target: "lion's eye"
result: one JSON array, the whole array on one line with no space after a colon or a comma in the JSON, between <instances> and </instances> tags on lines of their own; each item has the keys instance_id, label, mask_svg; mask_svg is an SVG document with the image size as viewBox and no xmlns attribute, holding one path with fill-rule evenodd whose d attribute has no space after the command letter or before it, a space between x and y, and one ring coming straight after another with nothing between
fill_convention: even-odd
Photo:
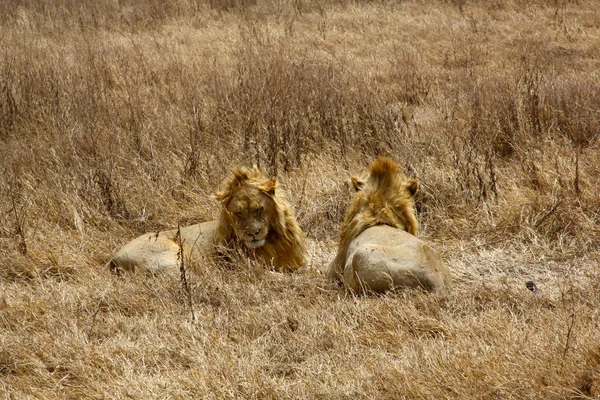
<instances>
[{"instance_id":1,"label":"lion's eye","mask_svg":"<svg viewBox=\"0 0 600 400\"><path fill-rule=\"evenodd\" d=\"M243 218L243 214L240 212L236 212L235 215L237 218L241 219Z\"/></svg>"},{"instance_id":2,"label":"lion's eye","mask_svg":"<svg viewBox=\"0 0 600 400\"><path fill-rule=\"evenodd\" d=\"M263 210L263 208L260 208L256 210L256 214L259 218L260 217Z\"/></svg>"}]
</instances>

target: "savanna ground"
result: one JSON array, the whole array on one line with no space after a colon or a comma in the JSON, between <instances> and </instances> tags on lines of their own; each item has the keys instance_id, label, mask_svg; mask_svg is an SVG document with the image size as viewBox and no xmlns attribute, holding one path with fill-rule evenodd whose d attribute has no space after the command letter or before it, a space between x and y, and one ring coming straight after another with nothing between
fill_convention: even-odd
<instances>
[{"instance_id":1,"label":"savanna ground","mask_svg":"<svg viewBox=\"0 0 600 400\"><path fill-rule=\"evenodd\" d=\"M0 5L0 397L8 399L153 398L320 398L324 399L443 398L599 398L600 382L600 4L595 1L413 1L213 0L47 1L5 0ZM216 218L218 206L210 197L232 166L255 164L280 180L309 240L310 265L297 273L280 276L242 261L236 266L206 265L189 278L193 313L178 276L112 275L102 267L116 249L140 233ZM344 181L365 169L376 155L388 155L422 184L417 204L422 237L438 246L456 281L451 295L437 295L408 291L379 296L352 297L314 271L334 257L341 219L351 194ZM527 280L537 283L538 294L524 288Z\"/></svg>"}]
</instances>

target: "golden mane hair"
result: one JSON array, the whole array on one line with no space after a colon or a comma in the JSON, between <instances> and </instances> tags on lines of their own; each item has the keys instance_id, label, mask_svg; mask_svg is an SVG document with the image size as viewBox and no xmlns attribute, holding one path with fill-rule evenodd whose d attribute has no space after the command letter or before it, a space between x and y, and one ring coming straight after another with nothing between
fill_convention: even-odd
<instances>
[{"instance_id":1,"label":"golden mane hair","mask_svg":"<svg viewBox=\"0 0 600 400\"><path fill-rule=\"evenodd\" d=\"M340 242L337 256L333 263L332 273L340 273L350 244L360 233L373 226L386 225L405 231L417 237L418 231L418 224L415 213L413 197L418 188L418 181L407 178L399 169L397 165L392 160L379 156L374 162L366 179L352 178L353 183L356 193L345 215L340 235Z\"/></svg>"},{"instance_id":2,"label":"golden mane hair","mask_svg":"<svg viewBox=\"0 0 600 400\"><path fill-rule=\"evenodd\" d=\"M250 256L262 261L268 265L272 264L276 269L284 271L292 271L305 264L306 260L306 251L304 235L298 224L294 214L287 202L283 191L278 189L276 179L265 177L257 168L247 169L242 167L233 169L230 178L225 181L223 190L213 195L223 205L218 221L218 226L214 242L218 246L232 247L241 250ZM240 242L236 235L227 206L232 196L244 186L248 186L258 189L257 194L261 193L267 196L272 203L272 208L270 216L266 222L269 228L267 239L264 245L250 250Z\"/></svg>"}]
</instances>

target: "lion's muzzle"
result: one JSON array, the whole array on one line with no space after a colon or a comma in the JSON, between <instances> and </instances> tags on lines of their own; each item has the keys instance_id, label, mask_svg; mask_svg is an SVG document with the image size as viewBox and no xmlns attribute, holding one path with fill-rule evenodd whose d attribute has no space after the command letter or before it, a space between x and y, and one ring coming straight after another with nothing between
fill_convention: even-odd
<instances>
[{"instance_id":1,"label":"lion's muzzle","mask_svg":"<svg viewBox=\"0 0 600 400\"><path fill-rule=\"evenodd\" d=\"M265 243L267 241L263 238L264 239L256 239L248 240L244 242L246 246L247 247L251 249L262 247Z\"/></svg>"},{"instance_id":2,"label":"lion's muzzle","mask_svg":"<svg viewBox=\"0 0 600 400\"><path fill-rule=\"evenodd\" d=\"M244 242L247 248L254 249L260 247L264 245L266 241L266 237L267 229L263 224L258 221L250 221L244 230Z\"/></svg>"}]
</instances>

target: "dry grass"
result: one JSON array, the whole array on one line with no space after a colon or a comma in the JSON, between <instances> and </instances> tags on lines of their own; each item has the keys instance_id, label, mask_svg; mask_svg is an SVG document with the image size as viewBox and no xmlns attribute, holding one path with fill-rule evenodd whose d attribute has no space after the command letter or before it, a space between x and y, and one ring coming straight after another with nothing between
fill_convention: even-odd
<instances>
[{"instance_id":1,"label":"dry grass","mask_svg":"<svg viewBox=\"0 0 600 400\"><path fill-rule=\"evenodd\" d=\"M354 398L598 398L600 394L600 78L600 4L595 1L352 1L192 0L70 1L40 2L9 0L0 3L0 398L38 398ZM193 316L178 277L112 276L101 266L119 246L141 232L214 219L218 205L209 198L231 166L257 164L280 179L307 235L313 268L333 258L341 218L350 196L343 180L362 170L378 154L391 156L423 184L417 205L422 235L440 248L455 277L455 290L447 297L415 292L353 298L309 269L290 275L275 275L244 262L232 268L210 264L189 279ZM525 289L526 280L536 281L538 295Z\"/></svg>"}]
</instances>

